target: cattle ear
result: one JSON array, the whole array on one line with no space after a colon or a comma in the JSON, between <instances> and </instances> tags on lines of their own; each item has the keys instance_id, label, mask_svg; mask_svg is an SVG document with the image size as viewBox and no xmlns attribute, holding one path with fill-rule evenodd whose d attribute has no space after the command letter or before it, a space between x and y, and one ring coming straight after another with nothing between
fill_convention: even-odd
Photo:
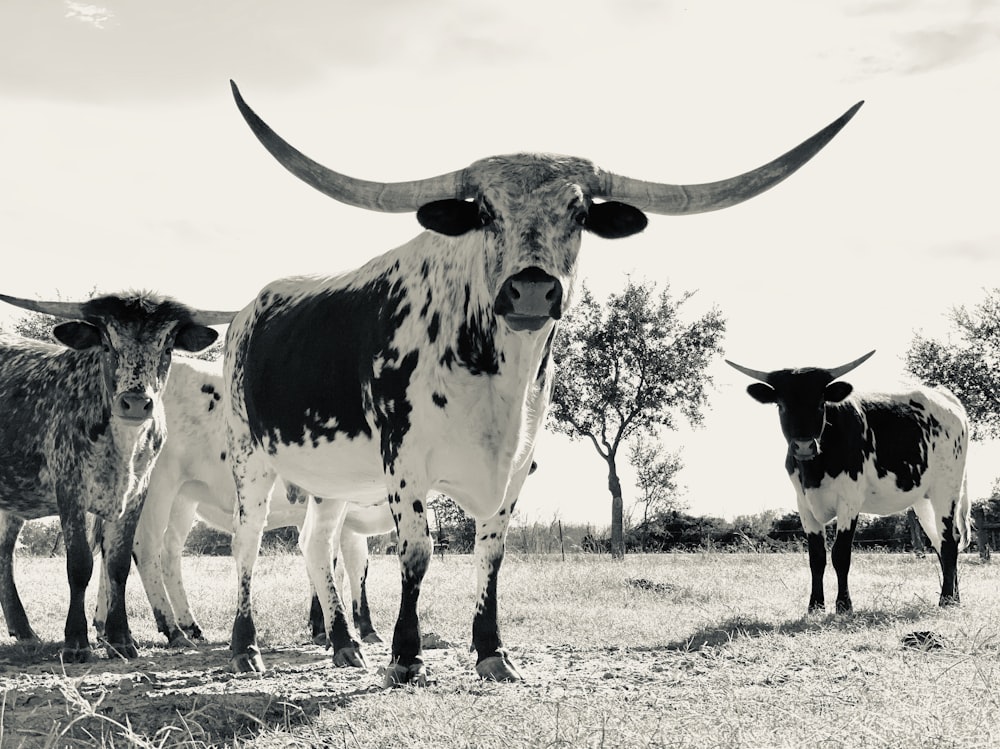
<instances>
[{"instance_id":1,"label":"cattle ear","mask_svg":"<svg viewBox=\"0 0 1000 749\"><path fill-rule=\"evenodd\" d=\"M853 391L853 387L850 383L844 382L833 382L826 386L824 393L824 397L827 402L836 403L842 401Z\"/></svg>"},{"instance_id":2,"label":"cattle ear","mask_svg":"<svg viewBox=\"0 0 1000 749\"><path fill-rule=\"evenodd\" d=\"M53 326L52 333L56 340L73 349L82 350L101 344L101 335L99 329L94 325L80 321L69 321Z\"/></svg>"},{"instance_id":3,"label":"cattle ear","mask_svg":"<svg viewBox=\"0 0 1000 749\"><path fill-rule=\"evenodd\" d=\"M767 404L776 402L776 391L770 386L764 383L753 383L747 386L747 391L751 397L761 403Z\"/></svg>"},{"instance_id":4,"label":"cattle ear","mask_svg":"<svg viewBox=\"0 0 1000 749\"><path fill-rule=\"evenodd\" d=\"M627 237L639 232L646 227L648 220L642 211L630 205L615 201L608 201L593 204L588 211L585 228L600 237L610 239Z\"/></svg>"},{"instance_id":5,"label":"cattle ear","mask_svg":"<svg viewBox=\"0 0 1000 749\"><path fill-rule=\"evenodd\" d=\"M181 328L178 332L175 338L175 347L186 351L193 352L201 351L215 342L219 335L217 331L209 327L192 324L188 324Z\"/></svg>"},{"instance_id":6,"label":"cattle ear","mask_svg":"<svg viewBox=\"0 0 1000 749\"><path fill-rule=\"evenodd\" d=\"M424 228L449 236L460 236L483 225L479 217L479 208L475 202L455 199L447 199L430 202L420 207L417 212L417 219Z\"/></svg>"}]
</instances>

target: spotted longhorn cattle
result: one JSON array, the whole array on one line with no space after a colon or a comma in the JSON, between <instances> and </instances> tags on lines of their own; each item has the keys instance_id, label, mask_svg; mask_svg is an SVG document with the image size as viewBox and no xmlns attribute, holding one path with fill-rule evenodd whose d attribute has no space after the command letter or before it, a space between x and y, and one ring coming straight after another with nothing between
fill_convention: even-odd
<instances>
[{"instance_id":1,"label":"spotted longhorn cattle","mask_svg":"<svg viewBox=\"0 0 1000 749\"><path fill-rule=\"evenodd\" d=\"M239 496L235 540L239 603L233 627L231 668L238 671L264 671L251 610L251 573L275 475L280 475L319 497L368 502L388 497L398 532L402 584L386 684L426 683L417 610L419 592L432 551L424 504L430 491L445 492L477 521L476 556L478 599L471 629L479 676L486 679L519 680L521 675L504 650L497 621L497 587L508 521L531 464L536 435L544 420L553 380L552 343L558 319L572 305L582 232L618 239L641 231L648 222L643 211L664 214L700 213L735 205L777 184L816 154L853 116L860 104L787 154L754 171L714 183L683 186L645 182L609 172L582 158L527 153L486 158L458 171L414 182L378 183L347 177L312 161L280 138L248 107L233 84L238 107L257 138L290 172L325 194L347 204L383 212L414 212L427 232L349 272L326 278L288 278L271 282L238 315L227 337L224 396L230 433L230 454ZM338 599L330 569L331 545L343 516L342 502L309 503L303 535L307 566L321 598L337 665L366 665Z\"/></svg>"},{"instance_id":2,"label":"spotted longhorn cattle","mask_svg":"<svg viewBox=\"0 0 1000 749\"><path fill-rule=\"evenodd\" d=\"M785 466L796 492L799 516L807 537L812 583L808 611L824 611L823 576L826 564L825 525L836 518L837 532L830 556L839 581L835 609L841 613L853 610L848 584L852 542L860 512L888 515L912 508L939 557L943 577L940 606L959 603L957 553L969 544L971 507L966 490L966 465L969 425L963 406L948 389L919 386L896 393L853 393L852 385L838 379L868 359L873 351L845 365L831 369L808 367L767 372L750 369L726 360L729 365L758 381L748 386L747 391L758 402L777 405L781 428L788 445Z\"/></svg>"},{"instance_id":3,"label":"spotted longhorn cattle","mask_svg":"<svg viewBox=\"0 0 1000 749\"><path fill-rule=\"evenodd\" d=\"M232 533L235 498L233 476L227 462L226 427L220 403L222 389L222 364L177 356L162 397L169 436L153 470L135 535L133 555L158 628L172 646L189 647L204 637L190 606L182 578L181 555L195 517L223 532ZM352 596L354 622L364 642L381 642L370 616L366 587L368 561L367 536L390 532L395 525L385 500L373 507L354 505L348 510L339 541ZM286 493L284 483L278 481L267 518L266 529L294 526L301 528L304 521L307 495L292 485ZM310 609L310 625L317 642L326 642L326 632L318 599L314 592ZM94 627L103 631L107 608L106 579L102 576Z\"/></svg>"},{"instance_id":4,"label":"spotted longhorn cattle","mask_svg":"<svg viewBox=\"0 0 1000 749\"><path fill-rule=\"evenodd\" d=\"M219 333L208 326L228 323L234 313L200 312L173 300L145 293L96 297L83 303L41 302L0 295L0 300L26 309L70 319L53 327L53 336L66 347L7 335L0 338L0 601L10 633L19 640L36 640L13 579L12 558L17 537L25 520L59 515L66 548L70 599L62 658L72 663L91 659L84 600L93 565L84 514L92 512L109 522L102 549L111 579L107 647L128 658L138 655L126 619L124 595L134 530L151 469L166 435L161 394L168 377L174 348L196 352L210 345Z\"/></svg>"}]
</instances>

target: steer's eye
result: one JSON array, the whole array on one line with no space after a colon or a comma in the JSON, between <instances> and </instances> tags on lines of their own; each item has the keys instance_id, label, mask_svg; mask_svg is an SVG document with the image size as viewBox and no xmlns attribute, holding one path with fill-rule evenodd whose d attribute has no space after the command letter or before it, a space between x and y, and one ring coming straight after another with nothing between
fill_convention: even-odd
<instances>
[{"instance_id":1,"label":"steer's eye","mask_svg":"<svg viewBox=\"0 0 1000 749\"><path fill-rule=\"evenodd\" d=\"M494 217L490 210L484 206L481 206L479 210L479 220L482 226L487 226L491 225L494 221Z\"/></svg>"},{"instance_id":2,"label":"steer's eye","mask_svg":"<svg viewBox=\"0 0 1000 749\"><path fill-rule=\"evenodd\" d=\"M573 220L580 226L584 226L587 220L588 216L586 210L578 210L573 216Z\"/></svg>"}]
</instances>

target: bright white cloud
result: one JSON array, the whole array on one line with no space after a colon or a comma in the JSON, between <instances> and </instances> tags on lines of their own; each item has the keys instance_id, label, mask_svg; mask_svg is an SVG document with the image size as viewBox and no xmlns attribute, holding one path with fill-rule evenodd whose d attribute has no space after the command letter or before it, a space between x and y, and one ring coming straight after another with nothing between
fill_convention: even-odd
<instances>
[{"instance_id":1,"label":"bright white cloud","mask_svg":"<svg viewBox=\"0 0 1000 749\"><path fill-rule=\"evenodd\" d=\"M65 17L75 19L83 23L91 25L99 29L105 28L114 17L114 14L107 8L100 6L66 0L65 4L66 8Z\"/></svg>"}]
</instances>

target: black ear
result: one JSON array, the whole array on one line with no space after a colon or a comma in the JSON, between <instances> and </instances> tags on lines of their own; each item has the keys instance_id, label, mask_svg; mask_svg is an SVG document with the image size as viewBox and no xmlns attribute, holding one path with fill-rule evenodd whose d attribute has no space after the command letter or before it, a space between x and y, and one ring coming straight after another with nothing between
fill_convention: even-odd
<instances>
[{"instance_id":1,"label":"black ear","mask_svg":"<svg viewBox=\"0 0 1000 749\"><path fill-rule=\"evenodd\" d=\"M475 202L455 199L446 199L432 202L420 207L417 212L417 219L424 228L449 236L460 236L481 226L478 206Z\"/></svg>"},{"instance_id":2,"label":"black ear","mask_svg":"<svg viewBox=\"0 0 1000 749\"><path fill-rule=\"evenodd\" d=\"M192 324L188 324L179 330L175 338L175 347L185 351L194 352L200 351L206 348L216 341L218 335L217 331L209 327Z\"/></svg>"},{"instance_id":3,"label":"black ear","mask_svg":"<svg viewBox=\"0 0 1000 749\"><path fill-rule=\"evenodd\" d=\"M83 350L101 344L101 334L97 327L88 323L80 321L71 321L55 325L52 330L53 335L58 341L71 348L78 350Z\"/></svg>"},{"instance_id":4,"label":"black ear","mask_svg":"<svg viewBox=\"0 0 1000 749\"><path fill-rule=\"evenodd\" d=\"M770 386L764 383L753 383L747 386L747 391L751 397L761 403L767 404L776 402L776 391Z\"/></svg>"},{"instance_id":5,"label":"black ear","mask_svg":"<svg viewBox=\"0 0 1000 749\"><path fill-rule=\"evenodd\" d=\"M585 228L600 237L610 239L626 237L642 231L649 221L642 211L630 205L615 201L608 201L592 204L588 212Z\"/></svg>"},{"instance_id":6,"label":"black ear","mask_svg":"<svg viewBox=\"0 0 1000 749\"><path fill-rule=\"evenodd\" d=\"M853 386L846 382L838 382L829 383L824 390L824 398L826 402L836 403L845 399L853 390Z\"/></svg>"}]
</instances>

